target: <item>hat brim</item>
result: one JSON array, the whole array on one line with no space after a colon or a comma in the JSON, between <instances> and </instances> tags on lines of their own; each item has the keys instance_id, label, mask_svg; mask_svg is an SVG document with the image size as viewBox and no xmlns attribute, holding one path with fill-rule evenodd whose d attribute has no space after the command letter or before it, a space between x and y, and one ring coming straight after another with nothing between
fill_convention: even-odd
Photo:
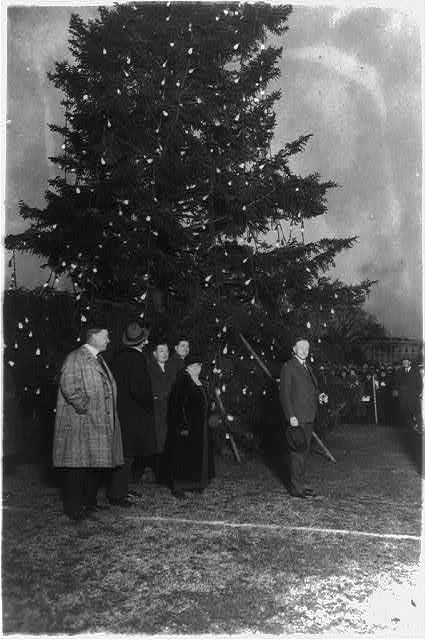
<instances>
[{"instance_id":1,"label":"hat brim","mask_svg":"<svg viewBox=\"0 0 426 640\"><path fill-rule=\"evenodd\" d=\"M190 353L184 360L185 367L192 366L190 365L197 364L203 364L203 359L201 355L197 353L193 354Z\"/></svg>"},{"instance_id":2,"label":"hat brim","mask_svg":"<svg viewBox=\"0 0 426 640\"><path fill-rule=\"evenodd\" d=\"M126 332L123 332L122 337L122 343L126 346L137 346L147 340L146 336L144 335L143 335L136 340L131 340L127 337Z\"/></svg>"}]
</instances>

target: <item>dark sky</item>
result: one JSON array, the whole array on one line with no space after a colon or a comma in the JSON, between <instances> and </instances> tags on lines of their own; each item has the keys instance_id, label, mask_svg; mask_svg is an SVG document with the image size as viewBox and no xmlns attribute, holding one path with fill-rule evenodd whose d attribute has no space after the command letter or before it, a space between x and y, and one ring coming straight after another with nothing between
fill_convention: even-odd
<instances>
[{"instance_id":1,"label":"dark sky","mask_svg":"<svg viewBox=\"0 0 426 640\"><path fill-rule=\"evenodd\" d=\"M329 213L306 226L305 237L308 242L322 237L360 236L356 247L340 255L331 274L351 284L365 278L380 280L370 296L368 307L393 335L422 337L422 104L421 84L422 72L421 49L423 17L422 2L409 3L376 2L374 7L361 2L321 7L310 4L294 4L288 23L290 30L279 42L284 46L279 85L282 89L282 98L277 109L276 149L302 134L313 133L313 139L293 168L301 174L318 171L324 179L334 179L342 187L329 193ZM63 123L59 94L45 76L56 60L67 57L67 31L70 13L74 10L86 18L96 16L97 9L85 6L33 6L9 7L7 24L6 233L19 231L24 223L16 214L19 199L33 206L43 206L47 180L55 171L48 158L56 153L62 141L50 134L46 122ZM17 256L18 285L34 286L45 281L48 275L34 258Z\"/></svg>"}]
</instances>

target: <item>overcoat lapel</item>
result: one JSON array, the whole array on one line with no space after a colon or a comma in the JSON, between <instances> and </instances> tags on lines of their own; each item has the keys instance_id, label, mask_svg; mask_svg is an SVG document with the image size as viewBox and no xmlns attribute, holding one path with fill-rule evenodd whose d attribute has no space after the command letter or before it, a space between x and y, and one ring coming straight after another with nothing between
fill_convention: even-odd
<instances>
[{"instance_id":1,"label":"overcoat lapel","mask_svg":"<svg viewBox=\"0 0 426 640\"><path fill-rule=\"evenodd\" d=\"M296 356L294 359L300 370L305 376L307 371L315 387L317 388L318 386L317 380L315 375L312 370L308 365L307 363L305 367L304 367Z\"/></svg>"},{"instance_id":2,"label":"overcoat lapel","mask_svg":"<svg viewBox=\"0 0 426 640\"><path fill-rule=\"evenodd\" d=\"M318 385L316 377L314 373L311 368L307 365L306 364L306 368L310 375L315 387L318 387Z\"/></svg>"},{"instance_id":3,"label":"overcoat lapel","mask_svg":"<svg viewBox=\"0 0 426 640\"><path fill-rule=\"evenodd\" d=\"M110 385L112 385L113 379L112 373L108 367L107 363L104 359L100 360L101 356L98 358L93 355L88 349L82 347L86 360L93 364L97 370L102 376L102 377L106 379Z\"/></svg>"},{"instance_id":4,"label":"overcoat lapel","mask_svg":"<svg viewBox=\"0 0 426 640\"><path fill-rule=\"evenodd\" d=\"M103 376L107 378L110 384L112 384L113 380L113 375L106 362L102 355L100 354L96 359L97 365Z\"/></svg>"}]
</instances>

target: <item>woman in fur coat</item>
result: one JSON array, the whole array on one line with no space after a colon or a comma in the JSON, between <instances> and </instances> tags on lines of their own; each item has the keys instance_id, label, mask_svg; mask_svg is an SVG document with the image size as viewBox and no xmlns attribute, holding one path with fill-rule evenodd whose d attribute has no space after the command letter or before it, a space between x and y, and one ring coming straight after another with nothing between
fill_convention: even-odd
<instances>
[{"instance_id":1,"label":"woman in fur coat","mask_svg":"<svg viewBox=\"0 0 426 640\"><path fill-rule=\"evenodd\" d=\"M185 490L193 490L201 492L207 487L209 481L214 475L214 462L212 441L208 425L209 403L207 394L199 378L202 365L201 357L194 352L188 356L185 362L185 369L178 374L170 395L168 410L168 427L167 456L172 494L179 498L185 497Z\"/></svg>"}]
</instances>

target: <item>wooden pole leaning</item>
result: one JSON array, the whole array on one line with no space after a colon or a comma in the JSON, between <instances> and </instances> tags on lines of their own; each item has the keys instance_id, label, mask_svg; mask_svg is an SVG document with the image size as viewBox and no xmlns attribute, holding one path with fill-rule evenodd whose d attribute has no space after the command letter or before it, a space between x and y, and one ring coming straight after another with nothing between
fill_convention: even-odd
<instances>
[{"instance_id":1,"label":"wooden pole leaning","mask_svg":"<svg viewBox=\"0 0 426 640\"><path fill-rule=\"evenodd\" d=\"M227 415L221 396L220 389L216 386L214 390L216 401L216 405L219 410L222 417L222 420L226 427L226 433L225 438L230 442L231 448L237 463L241 464L241 459L232 433L228 427L228 419Z\"/></svg>"},{"instance_id":2,"label":"wooden pole leaning","mask_svg":"<svg viewBox=\"0 0 426 640\"><path fill-rule=\"evenodd\" d=\"M372 377L373 396L374 408L375 416L375 420L376 426L378 423L378 418L377 403L376 384L376 379L374 374Z\"/></svg>"},{"instance_id":3,"label":"wooden pole leaning","mask_svg":"<svg viewBox=\"0 0 426 640\"><path fill-rule=\"evenodd\" d=\"M252 355L260 367L266 374L269 378L275 381L272 375L267 367L261 358L257 354L253 348L241 333L239 333L240 338L243 343ZM330 451L318 436L314 430L312 436L316 442L324 452L329 459L334 463L336 463L336 460Z\"/></svg>"}]
</instances>

